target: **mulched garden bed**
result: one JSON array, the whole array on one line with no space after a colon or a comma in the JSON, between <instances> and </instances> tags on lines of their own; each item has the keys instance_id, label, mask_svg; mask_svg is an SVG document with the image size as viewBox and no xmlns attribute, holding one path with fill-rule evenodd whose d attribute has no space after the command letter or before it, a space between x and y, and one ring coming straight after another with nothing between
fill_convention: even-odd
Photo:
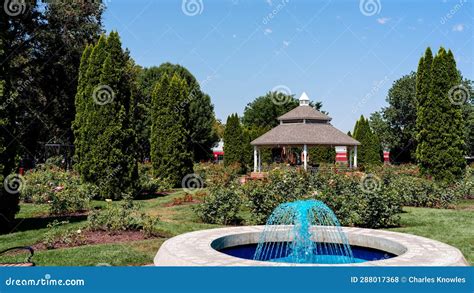
<instances>
[{"instance_id":1,"label":"mulched garden bed","mask_svg":"<svg viewBox=\"0 0 474 293\"><path fill-rule=\"evenodd\" d=\"M65 243L59 243L55 244L54 249L68 248L81 246L86 245L102 244L119 243L129 242L143 240L159 238L163 236L159 235L153 237L145 237L141 231L122 231L112 234L108 232L104 231L81 231L82 238L80 242ZM37 243L31 247L36 251L49 249L42 243Z\"/></svg>"}]
</instances>

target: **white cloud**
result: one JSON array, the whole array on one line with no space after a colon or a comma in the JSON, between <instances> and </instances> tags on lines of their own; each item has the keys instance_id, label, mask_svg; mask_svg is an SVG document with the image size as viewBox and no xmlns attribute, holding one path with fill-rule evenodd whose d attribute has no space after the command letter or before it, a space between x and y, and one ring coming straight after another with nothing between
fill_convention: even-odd
<instances>
[{"instance_id":1,"label":"white cloud","mask_svg":"<svg viewBox=\"0 0 474 293\"><path fill-rule=\"evenodd\" d=\"M283 41L283 45L286 47L288 47L290 44L290 42L288 41Z\"/></svg>"},{"instance_id":2,"label":"white cloud","mask_svg":"<svg viewBox=\"0 0 474 293\"><path fill-rule=\"evenodd\" d=\"M457 24L453 26L452 31L457 32L462 32L464 29L464 25L462 24Z\"/></svg>"},{"instance_id":3,"label":"white cloud","mask_svg":"<svg viewBox=\"0 0 474 293\"><path fill-rule=\"evenodd\" d=\"M377 21L379 24L383 25L387 23L390 19L391 18L383 17L382 18L378 18Z\"/></svg>"},{"instance_id":4,"label":"white cloud","mask_svg":"<svg viewBox=\"0 0 474 293\"><path fill-rule=\"evenodd\" d=\"M272 33L273 31L271 30L273 29L267 28L264 30L264 34L267 35Z\"/></svg>"}]
</instances>

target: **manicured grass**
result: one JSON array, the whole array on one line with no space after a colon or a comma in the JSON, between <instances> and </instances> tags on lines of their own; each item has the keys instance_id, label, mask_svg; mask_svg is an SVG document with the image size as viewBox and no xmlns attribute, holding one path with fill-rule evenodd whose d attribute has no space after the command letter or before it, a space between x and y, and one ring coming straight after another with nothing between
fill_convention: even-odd
<instances>
[{"instance_id":1,"label":"manicured grass","mask_svg":"<svg viewBox=\"0 0 474 293\"><path fill-rule=\"evenodd\" d=\"M470 263L474 264L474 205L474 200L464 200L454 210L448 210L405 207L402 216L402 227L394 228L389 230L413 234L427 237L447 243L459 248ZM122 266L151 264L157 251L166 238L158 238L131 242L85 246L63 249L37 251L33 260L40 266L75 266L118 265ZM221 227L220 226L201 223L192 210L192 204L187 204L175 206L170 205L175 198L182 197L185 193L177 190L174 194L159 196L154 198L134 201L148 214L160 219L156 227L162 234L168 237L191 231ZM47 217L47 205L22 204L18 217L21 223L17 228L16 232L0 236L0 250L13 246L32 245L41 241L44 233L48 231L47 224L55 219ZM65 229L73 227L79 229L84 228L86 223L86 216L79 216L68 219L59 217L59 220L69 220L70 224L59 227L58 229ZM107 204L102 201L93 201L92 207L102 207ZM246 211L241 212L243 218L250 216ZM0 258L0 262L4 261L8 258Z\"/></svg>"},{"instance_id":2,"label":"manicured grass","mask_svg":"<svg viewBox=\"0 0 474 293\"><path fill-rule=\"evenodd\" d=\"M72 248L36 251L33 261L39 266L91 266L108 264L125 266L151 264L160 245L167 239L165 238L152 239L121 243L82 246ZM0 250L16 246L29 246L41 242L48 229L46 225L55 219L61 220L70 220L69 224L55 228L60 229L76 228L83 229L86 225L86 216L82 216L69 218L65 217L48 217L48 205L21 204L21 209L18 215L19 224L14 233L0 236ZM201 223L192 210L191 205L187 204L179 206L164 206L173 202L174 198L182 197L185 193L180 190L172 194L144 200L135 200L136 204L140 205L141 209L150 215L160 219L156 227L162 234L172 236L191 231L213 228L220 226ZM92 208L102 207L108 204L103 201L92 201ZM9 257L0 257L0 262L7 262L13 258ZM16 256L16 260L23 260L22 256Z\"/></svg>"},{"instance_id":3,"label":"manicured grass","mask_svg":"<svg viewBox=\"0 0 474 293\"><path fill-rule=\"evenodd\" d=\"M469 263L474 266L474 200L464 200L454 209L435 209L421 208L405 207L404 212L401 216L402 227L390 229L390 230L400 232L412 234L430 238L446 243L459 248Z\"/></svg>"}]
</instances>

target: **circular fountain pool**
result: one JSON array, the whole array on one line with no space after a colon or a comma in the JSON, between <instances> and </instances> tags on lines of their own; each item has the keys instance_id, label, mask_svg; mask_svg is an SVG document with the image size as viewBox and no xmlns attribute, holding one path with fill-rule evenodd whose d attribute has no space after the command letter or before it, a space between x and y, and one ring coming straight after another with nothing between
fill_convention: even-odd
<instances>
[{"instance_id":1,"label":"circular fountain pool","mask_svg":"<svg viewBox=\"0 0 474 293\"><path fill-rule=\"evenodd\" d=\"M320 248L319 251L314 251L305 263L322 264L358 263L392 258L396 256L394 254L373 248L356 246L350 246L354 257L348 258L345 256L338 255L323 251ZM224 248L218 251L234 257L253 260L258 244L247 244L245 245L241 245ZM294 261L290 258L287 253L284 255L278 255L277 250L271 250L270 252L263 261L280 262L286 262L290 263ZM288 242L283 242L281 243L272 243L272 247L280 247L283 251L287 251ZM315 243L313 247L323 247L323 243Z\"/></svg>"},{"instance_id":2,"label":"circular fountain pool","mask_svg":"<svg viewBox=\"0 0 474 293\"><path fill-rule=\"evenodd\" d=\"M187 233L171 238L163 243L154 259L154 264L158 266L323 266L329 264L313 263L296 263L273 261L256 261L248 258L244 258L224 253L233 248L241 251L242 246L250 245L255 247L259 241L265 226L244 226L238 227L204 230ZM380 230L346 227L341 227L347 237L349 244L353 249L360 247L367 251L377 250L379 252L393 257L373 259L361 258L367 261L353 263L331 264L335 266L463 266L469 265L458 249L443 243L426 238L408 234ZM287 242L288 233L276 233L274 242ZM327 227L312 227L312 229L327 229ZM286 227L282 226L280 231L285 231ZM353 254L357 259L358 252Z\"/></svg>"}]
</instances>

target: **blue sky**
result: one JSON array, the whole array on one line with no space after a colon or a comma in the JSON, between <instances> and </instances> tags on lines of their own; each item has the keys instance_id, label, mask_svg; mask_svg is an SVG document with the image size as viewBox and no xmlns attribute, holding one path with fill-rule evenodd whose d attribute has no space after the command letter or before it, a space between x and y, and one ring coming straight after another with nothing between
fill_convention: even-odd
<instances>
[{"instance_id":1,"label":"blue sky","mask_svg":"<svg viewBox=\"0 0 474 293\"><path fill-rule=\"evenodd\" d=\"M474 13L472 0L406 0L402 1L388 0L204 0L108 0L104 21L107 31L116 30L120 33L124 46L130 49L132 56L138 64L146 67L159 65L164 62L178 63L189 69L201 83L202 89L211 96L217 117L225 122L228 115L235 112L241 115L247 103L273 89L289 91L297 97L305 90L312 101L323 101L323 109L333 117L332 124L344 131L351 130L360 114L368 115L386 105L385 98L392 82L416 68L418 60L428 45L436 52L440 46L451 49L464 76L473 80L473 35Z\"/></svg>"}]
</instances>

